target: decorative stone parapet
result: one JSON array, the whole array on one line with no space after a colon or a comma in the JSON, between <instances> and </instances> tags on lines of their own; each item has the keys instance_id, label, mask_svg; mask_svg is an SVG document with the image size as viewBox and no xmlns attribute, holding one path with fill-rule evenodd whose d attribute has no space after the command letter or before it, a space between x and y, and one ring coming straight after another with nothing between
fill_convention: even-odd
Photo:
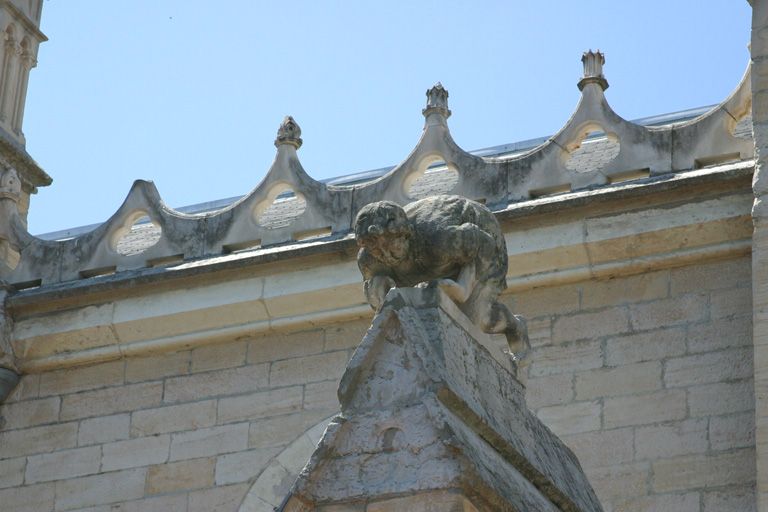
<instances>
[{"instance_id":1,"label":"decorative stone parapet","mask_svg":"<svg viewBox=\"0 0 768 512\"><path fill-rule=\"evenodd\" d=\"M716 164L753 158L754 148L751 139L742 137L736 126L749 116L751 101L749 70L738 89L718 107L692 120L660 127L648 127L627 121L612 110L602 91L608 85L603 75L604 55L591 51L584 54L585 75L580 84L582 97L573 115L558 133L533 150L483 158L463 150L453 139L448 126L448 91L439 83L427 91L424 128L417 145L403 162L378 179L339 187L315 180L303 168L297 154L302 142L299 125L288 116L278 130L276 159L260 184L242 199L224 209L191 216L167 207L152 182L136 181L122 206L108 221L90 232L66 240L52 241L36 238L27 231L23 213L0 219L0 229L10 232L12 245L19 247L19 265L12 269L0 269L0 278L20 289L91 278L122 271L160 266L295 241L327 239L349 235L355 215L368 203L387 200L403 206L427 195L452 194L481 202L496 212L508 209L512 204L555 194L582 190L634 180L651 180ZM120 241L142 217L150 220L153 240L130 251L120 251ZM272 225L264 221L264 213L280 199L292 195L303 207ZM454 176L439 190L430 190L419 198L416 184L428 175L434 176L441 172ZM604 134L608 147L590 153L586 140L593 142L596 135ZM26 173L15 163L23 180Z\"/></svg>"},{"instance_id":2,"label":"decorative stone parapet","mask_svg":"<svg viewBox=\"0 0 768 512\"><path fill-rule=\"evenodd\" d=\"M390 291L383 306L346 369L338 391L342 413L332 420L320 444L298 479L289 498L280 510L285 512L339 510L372 511L417 510L416 504L434 499L440 510L575 512L599 512L603 510L575 456L525 405L523 385L515 378L512 361L495 339L479 331L439 289L396 288Z\"/></svg>"}]
</instances>

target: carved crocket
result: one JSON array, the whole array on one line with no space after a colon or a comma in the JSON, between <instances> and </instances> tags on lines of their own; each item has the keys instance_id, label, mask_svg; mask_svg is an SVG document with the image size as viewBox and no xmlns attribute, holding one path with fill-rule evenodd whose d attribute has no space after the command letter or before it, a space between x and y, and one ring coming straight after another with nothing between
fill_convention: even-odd
<instances>
[{"instance_id":1,"label":"carved crocket","mask_svg":"<svg viewBox=\"0 0 768 512\"><path fill-rule=\"evenodd\" d=\"M358 212L355 224L355 235L359 246L358 265L365 279L365 295L374 310L380 307L387 292L394 287L437 286L449 295L469 318L486 333L505 333L511 350L520 362L524 359L530 349L524 320L498 301L499 293L505 289L508 260L505 241L498 222L492 212L481 204L458 196L434 196L408 204L404 208L392 202L384 201L368 204Z\"/></svg>"}]
</instances>

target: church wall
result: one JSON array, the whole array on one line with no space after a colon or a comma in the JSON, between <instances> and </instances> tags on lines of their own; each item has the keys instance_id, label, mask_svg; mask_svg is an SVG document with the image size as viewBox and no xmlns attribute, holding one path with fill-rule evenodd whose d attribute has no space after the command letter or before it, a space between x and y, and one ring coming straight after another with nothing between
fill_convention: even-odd
<instances>
[{"instance_id":1,"label":"church wall","mask_svg":"<svg viewBox=\"0 0 768 512\"><path fill-rule=\"evenodd\" d=\"M534 289L505 295L505 302L528 319L534 357L523 376L527 381L529 406L576 452L607 511L635 512L657 510L720 512L753 510L755 470L752 374L750 258L742 257L628 276ZM237 510L255 478L291 443L337 410L336 385L350 354L363 335L371 319L363 319L291 333L263 335L188 350L25 376L8 402L0 410L5 422L0 433L0 501L8 511L82 510L107 512L114 502L123 504L116 510ZM275 483L274 494L287 492L291 477Z\"/></svg>"},{"instance_id":2,"label":"church wall","mask_svg":"<svg viewBox=\"0 0 768 512\"><path fill-rule=\"evenodd\" d=\"M278 455L286 466L305 463L290 460L291 453L281 453L290 443L337 410L336 388L346 362L371 321L367 319L299 332L253 337L179 352L108 362L84 367L28 375L0 411L4 423L0 429L0 508L3 512L77 510L92 512L161 510L166 511L236 511L256 476ZM276 482L274 492L285 494L293 479Z\"/></svg>"},{"instance_id":3,"label":"church wall","mask_svg":"<svg viewBox=\"0 0 768 512\"><path fill-rule=\"evenodd\" d=\"M72 510L97 512L270 510L284 496L313 447L308 432L337 411L336 387L347 361L369 325L372 312L362 301L362 283L354 263L354 248L345 247L333 253L282 258L278 263L240 262L239 266L164 282L121 284L75 283L58 294L20 294L11 303L15 327L13 343L24 375L20 384L0 412L0 508L3 512ZM528 383L529 407L574 449L608 512L676 511L719 512L754 510L755 462L753 432L750 233L748 176L699 184L638 197L624 196L549 213L529 212L503 220L510 258L509 290L504 299L512 310L527 317L533 352L530 365L521 376Z\"/></svg>"},{"instance_id":4,"label":"church wall","mask_svg":"<svg viewBox=\"0 0 768 512\"><path fill-rule=\"evenodd\" d=\"M532 363L527 369L527 399L530 407L576 452L606 510L629 512L662 511L746 512L755 509L754 409L751 310L750 257L743 257L625 277L544 288L510 296L507 302L518 312L528 317L533 351Z\"/></svg>"}]
</instances>

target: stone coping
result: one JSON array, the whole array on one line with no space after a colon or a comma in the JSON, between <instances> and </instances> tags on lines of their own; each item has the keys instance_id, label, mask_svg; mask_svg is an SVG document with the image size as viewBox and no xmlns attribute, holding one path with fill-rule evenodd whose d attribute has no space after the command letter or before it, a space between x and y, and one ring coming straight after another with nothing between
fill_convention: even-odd
<instances>
[{"instance_id":1,"label":"stone coping","mask_svg":"<svg viewBox=\"0 0 768 512\"><path fill-rule=\"evenodd\" d=\"M357 247L352 234L313 242L293 243L242 253L219 256L188 262L171 267L158 267L124 271L111 275L56 284L12 292L8 302L8 308L20 308L40 302L48 303L77 296L82 300L83 295L97 294L145 286L156 286L162 283L203 276L213 273L236 270L279 262L286 262L304 258L334 256L351 259L356 255ZM502 224L508 221L537 217L544 214L570 212L576 209L668 192L686 191L695 186L711 186L715 184L726 184L748 188L754 169L754 161L748 161L670 175L665 175L636 182L511 204L506 209L494 213Z\"/></svg>"}]
</instances>

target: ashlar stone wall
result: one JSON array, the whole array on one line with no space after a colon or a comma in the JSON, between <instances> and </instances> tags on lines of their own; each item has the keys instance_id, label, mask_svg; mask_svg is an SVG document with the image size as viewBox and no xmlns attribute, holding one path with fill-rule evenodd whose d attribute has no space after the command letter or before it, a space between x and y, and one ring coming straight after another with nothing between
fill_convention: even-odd
<instances>
[{"instance_id":1,"label":"ashlar stone wall","mask_svg":"<svg viewBox=\"0 0 768 512\"><path fill-rule=\"evenodd\" d=\"M745 257L682 268L657 271L635 276L541 289L517 295L513 303L516 310L528 316L533 347L533 361L528 370L528 404L576 452L606 510L617 512L747 512L755 510L755 464L750 259Z\"/></svg>"},{"instance_id":2,"label":"ashlar stone wall","mask_svg":"<svg viewBox=\"0 0 768 512\"><path fill-rule=\"evenodd\" d=\"M625 277L543 288L504 297L511 307L528 317L534 353L527 374L529 407L576 451L607 512L749 512L755 509L755 467L752 370L750 260L748 256ZM4 512L86 511L91 512L168 512L237 511L259 475L279 457L308 456L311 446L297 455L285 454L305 432L337 411L336 386L346 363L371 321L367 318L299 332L242 339L185 351L25 376L7 404L0 407L0 509ZM291 477L265 483L273 498L287 492Z\"/></svg>"},{"instance_id":3,"label":"ashlar stone wall","mask_svg":"<svg viewBox=\"0 0 768 512\"><path fill-rule=\"evenodd\" d=\"M0 509L4 512L42 512L72 510L84 512L186 512L237 511L252 483L273 458L306 431L338 410L336 388L346 363L371 321L366 319L335 326L282 335L263 336L158 356L122 360L85 367L26 376L7 404L0 407ZM286 493L292 481L275 482L273 491Z\"/></svg>"}]
</instances>

